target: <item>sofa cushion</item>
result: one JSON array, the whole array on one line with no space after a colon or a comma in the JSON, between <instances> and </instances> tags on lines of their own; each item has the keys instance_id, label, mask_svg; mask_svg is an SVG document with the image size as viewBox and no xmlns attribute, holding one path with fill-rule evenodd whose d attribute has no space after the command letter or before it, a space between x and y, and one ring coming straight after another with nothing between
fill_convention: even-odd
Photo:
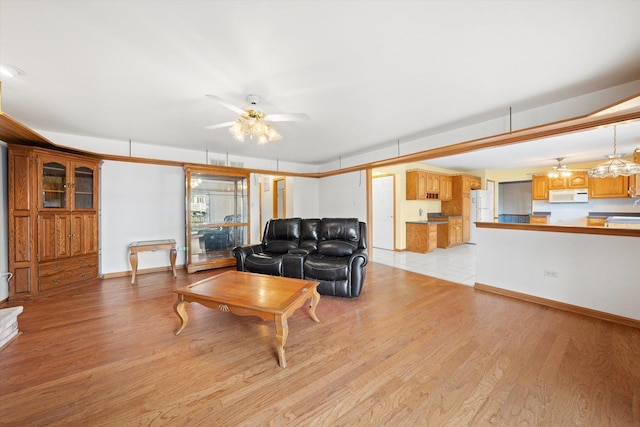
<instances>
[{"instance_id":1,"label":"sofa cushion","mask_svg":"<svg viewBox=\"0 0 640 427\"><path fill-rule=\"evenodd\" d=\"M349 264L342 258L325 255L318 253L308 255L304 263L304 277L307 279L330 281L345 280L348 278L349 270Z\"/></svg>"},{"instance_id":2,"label":"sofa cushion","mask_svg":"<svg viewBox=\"0 0 640 427\"><path fill-rule=\"evenodd\" d=\"M300 218L292 218L288 219L275 219L270 221L264 236L264 244L267 252L278 254L282 254L287 253L290 249L294 249L298 248L300 236Z\"/></svg>"},{"instance_id":3,"label":"sofa cushion","mask_svg":"<svg viewBox=\"0 0 640 427\"><path fill-rule=\"evenodd\" d=\"M329 240L318 243L318 252L324 255L332 256L337 257L343 257L352 255L357 248L357 244L340 240Z\"/></svg>"},{"instance_id":4,"label":"sofa cushion","mask_svg":"<svg viewBox=\"0 0 640 427\"><path fill-rule=\"evenodd\" d=\"M257 253L255 254L251 254L247 256L244 263L246 271L264 274L275 275L282 275L282 255L271 255L263 253Z\"/></svg>"},{"instance_id":5,"label":"sofa cushion","mask_svg":"<svg viewBox=\"0 0 640 427\"><path fill-rule=\"evenodd\" d=\"M320 230L319 239L320 241L327 240L343 240L357 244L359 239L359 222L357 218L323 218L320 224Z\"/></svg>"},{"instance_id":6,"label":"sofa cushion","mask_svg":"<svg viewBox=\"0 0 640 427\"><path fill-rule=\"evenodd\" d=\"M303 219L301 222L299 248L306 250L309 252L313 252L317 251L317 246L319 238L320 219Z\"/></svg>"},{"instance_id":7,"label":"sofa cushion","mask_svg":"<svg viewBox=\"0 0 640 427\"><path fill-rule=\"evenodd\" d=\"M342 256L350 256L358 247L360 238L359 234L360 226L357 218L325 218L321 220L319 236L318 252L325 255L341 257Z\"/></svg>"}]
</instances>

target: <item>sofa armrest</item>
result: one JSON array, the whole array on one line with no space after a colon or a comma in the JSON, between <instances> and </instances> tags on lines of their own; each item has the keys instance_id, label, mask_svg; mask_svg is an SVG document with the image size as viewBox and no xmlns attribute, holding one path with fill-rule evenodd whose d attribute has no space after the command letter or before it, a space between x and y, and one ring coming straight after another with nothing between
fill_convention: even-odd
<instances>
[{"instance_id":1,"label":"sofa armrest","mask_svg":"<svg viewBox=\"0 0 640 427\"><path fill-rule=\"evenodd\" d=\"M304 279L304 261L309 253L310 252L304 249L291 249L288 253L283 255L283 276L288 277L300 279Z\"/></svg>"},{"instance_id":2,"label":"sofa armrest","mask_svg":"<svg viewBox=\"0 0 640 427\"><path fill-rule=\"evenodd\" d=\"M349 260L350 278L350 297L358 297L361 292L366 273L366 266L368 262L368 255L366 249L360 249L352 254Z\"/></svg>"},{"instance_id":3,"label":"sofa armrest","mask_svg":"<svg viewBox=\"0 0 640 427\"><path fill-rule=\"evenodd\" d=\"M245 266L245 261L247 256L251 254L258 253L262 253L266 250L263 244L256 244L254 245L238 246L233 249L232 254L236 259L236 263L237 271L246 271Z\"/></svg>"},{"instance_id":4,"label":"sofa armrest","mask_svg":"<svg viewBox=\"0 0 640 427\"><path fill-rule=\"evenodd\" d=\"M353 266L355 261L362 267L366 266L368 262L368 254L366 249L358 249L350 256L349 261L349 266Z\"/></svg>"}]
</instances>

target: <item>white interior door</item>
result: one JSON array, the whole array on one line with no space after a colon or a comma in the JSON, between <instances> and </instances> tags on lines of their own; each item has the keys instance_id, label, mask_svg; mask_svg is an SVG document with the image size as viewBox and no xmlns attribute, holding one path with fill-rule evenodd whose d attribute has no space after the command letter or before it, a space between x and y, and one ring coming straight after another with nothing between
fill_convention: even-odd
<instances>
[{"instance_id":1,"label":"white interior door","mask_svg":"<svg viewBox=\"0 0 640 427\"><path fill-rule=\"evenodd\" d=\"M372 197L373 229L372 234L373 240L373 247L391 250L395 250L394 243L394 206L395 202L394 185L394 176L383 176L372 178Z\"/></svg>"}]
</instances>

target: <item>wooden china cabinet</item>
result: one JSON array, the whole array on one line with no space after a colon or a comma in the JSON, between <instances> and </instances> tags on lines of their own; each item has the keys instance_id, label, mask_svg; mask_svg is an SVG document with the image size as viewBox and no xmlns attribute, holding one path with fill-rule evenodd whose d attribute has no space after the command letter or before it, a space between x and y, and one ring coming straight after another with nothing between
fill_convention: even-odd
<instances>
[{"instance_id":1,"label":"wooden china cabinet","mask_svg":"<svg viewBox=\"0 0 640 427\"><path fill-rule=\"evenodd\" d=\"M98 199L99 159L34 147L9 144L8 174L9 238L9 270L14 275L10 282L9 297L33 297L40 292L93 279L98 277Z\"/></svg>"}]
</instances>

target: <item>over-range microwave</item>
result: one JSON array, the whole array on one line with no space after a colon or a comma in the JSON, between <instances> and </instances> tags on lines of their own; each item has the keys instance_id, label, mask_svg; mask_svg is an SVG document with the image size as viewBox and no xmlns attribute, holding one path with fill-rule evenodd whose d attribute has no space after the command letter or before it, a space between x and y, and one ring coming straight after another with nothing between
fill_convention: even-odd
<instances>
[{"instance_id":1,"label":"over-range microwave","mask_svg":"<svg viewBox=\"0 0 640 427\"><path fill-rule=\"evenodd\" d=\"M588 188L582 189L573 189L551 190L549 192L549 203L586 203L589 201L588 194Z\"/></svg>"}]
</instances>

